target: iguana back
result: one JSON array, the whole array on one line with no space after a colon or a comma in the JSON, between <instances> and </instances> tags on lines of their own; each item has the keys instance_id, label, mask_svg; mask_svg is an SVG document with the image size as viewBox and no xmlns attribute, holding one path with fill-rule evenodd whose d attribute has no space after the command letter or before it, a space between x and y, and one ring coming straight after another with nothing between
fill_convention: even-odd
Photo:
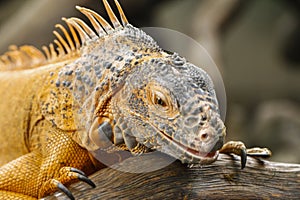
<instances>
[{"instance_id":1,"label":"iguana back","mask_svg":"<svg viewBox=\"0 0 300 200\"><path fill-rule=\"evenodd\" d=\"M16 158L29 152L30 148L29 139L37 122L43 118L39 106L39 101L44 91L44 88L49 88L47 81L49 72L58 67L50 66L37 67L39 68L16 70L4 70L0 72L0 97L1 95L0 104L1 113L0 118L0 142L0 153L1 157L0 162L0 166Z\"/></svg>"}]
</instances>

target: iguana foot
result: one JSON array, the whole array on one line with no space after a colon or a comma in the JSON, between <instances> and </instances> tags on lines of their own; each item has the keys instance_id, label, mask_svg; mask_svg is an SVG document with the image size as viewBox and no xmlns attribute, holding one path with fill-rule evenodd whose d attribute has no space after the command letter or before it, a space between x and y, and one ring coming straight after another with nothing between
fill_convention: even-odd
<instances>
[{"instance_id":1,"label":"iguana foot","mask_svg":"<svg viewBox=\"0 0 300 200\"><path fill-rule=\"evenodd\" d=\"M233 153L240 156L241 158L241 168L243 169L246 165L247 160L247 156L260 157L266 158L271 156L272 154L270 150L266 148L262 148L254 147L256 148L247 149L243 142L237 141L230 141L223 145L219 152L222 153L228 154Z\"/></svg>"},{"instance_id":2,"label":"iguana foot","mask_svg":"<svg viewBox=\"0 0 300 200\"><path fill-rule=\"evenodd\" d=\"M64 184L69 184L78 180L82 181L94 188L97 186L85 175L85 173L75 168L69 167L62 167L59 171L59 177L54 178L47 181L43 184L39 194L39 198L43 197L52 193L58 190L59 190L66 194L71 200L75 199L71 192L69 190Z\"/></svg>"},{"instance_id":3,"label":"iguana foot","mask_svg":"<svg viewBox=\"0 0 300 200\"><path fill-rule=\"evenodd\" d=\"M226 143L222 147L219 152L222 153L228 154L233 153L240 156L241 158L241 168L243 169L245 167L247 159L247 151L246 147L243 142L237 141L230 141Z\"/></svg>"}]
</instances>

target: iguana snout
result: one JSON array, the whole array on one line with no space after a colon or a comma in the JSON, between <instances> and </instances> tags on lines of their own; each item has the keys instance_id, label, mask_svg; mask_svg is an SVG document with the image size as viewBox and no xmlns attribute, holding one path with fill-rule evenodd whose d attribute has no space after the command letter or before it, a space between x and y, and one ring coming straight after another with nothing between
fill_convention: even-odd
<instances>
[{"instance_id":1,"label":"iguana snout","mask_svg":"<svg viewBox=\"0 0 300 200\"><path fill-rule=\"evenodd\" d=\"M177 121L177 127L181 128L177 129L173 135L171 142L175 143L174 148L175 149L174 155L178 155L178 152L184 150L179 158L182 162L187 163L194 163L207 164L212 162L216 159L218 155L218 151L223 145L226 133L226 129L223 122L220 118L220 116L218 112L212 108L214 106L209 104L209 103L205 101L199 101L200 97L199 97L192 101L193 106L189 105L190 108L188 110L184 105L181 111L181 117Z\"/></svg>"}]
</instances>

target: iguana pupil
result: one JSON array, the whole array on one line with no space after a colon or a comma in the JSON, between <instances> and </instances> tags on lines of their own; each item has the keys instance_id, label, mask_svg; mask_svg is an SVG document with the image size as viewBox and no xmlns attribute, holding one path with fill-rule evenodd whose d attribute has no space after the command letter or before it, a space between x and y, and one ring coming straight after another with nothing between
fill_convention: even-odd
<instances>
[{"instance_id":1,"label":"iguana pupil","mask_svg":"<svg viewBox=\"0 0 300 200\"><path fill-rule=\"evenodd\" d=\"M154 103L160 106L165 107L167 106L167 104L161 97L157 96L155 96L155 100Z\"/></svg>"},{"instance_id":2,"label":"iguana pupil","mask_svg":"<svg viewBox=\"0 0 300 200\"><path fill-rule=\"evenodd\" d=\"M163 107L167 105L166 104L161 98L157 97L156 100L156 104L163 106Z\"/></svg>"}]
</instances>

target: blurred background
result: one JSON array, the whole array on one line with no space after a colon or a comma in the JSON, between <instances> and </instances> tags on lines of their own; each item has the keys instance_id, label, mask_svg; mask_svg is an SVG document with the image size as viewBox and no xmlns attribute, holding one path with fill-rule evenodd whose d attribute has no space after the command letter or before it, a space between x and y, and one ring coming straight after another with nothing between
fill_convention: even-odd
<instances>
[{"instance_id":1,"label":"blurred background","mask_svg":"<svg viewBox=\"0 0 300 200\"><path fill-rule=\"evenodd\" d=\"M248 147L258 146L271 148L273 155L271 160L285 162L300 163L300 12L300 0L263 0L188 0L184 1L176 0L119 0L131 24L140 27L150 26L163 27L179 31L193 38L205 47L221 71L226 89L227 101L227 114L226 118L227 134L227 140L243 140ZM61 17L77 16L84 18L75 8L75 4L91 8L107 18L100 0L12 0L8 1L0 0L0 54L4 53L11 44L19 45L30 44L40 47L53 41L54 37L52 33L55 24L62 23ZM113 5L113 1L109 1Z\"/></svg>"}]
</instances>

